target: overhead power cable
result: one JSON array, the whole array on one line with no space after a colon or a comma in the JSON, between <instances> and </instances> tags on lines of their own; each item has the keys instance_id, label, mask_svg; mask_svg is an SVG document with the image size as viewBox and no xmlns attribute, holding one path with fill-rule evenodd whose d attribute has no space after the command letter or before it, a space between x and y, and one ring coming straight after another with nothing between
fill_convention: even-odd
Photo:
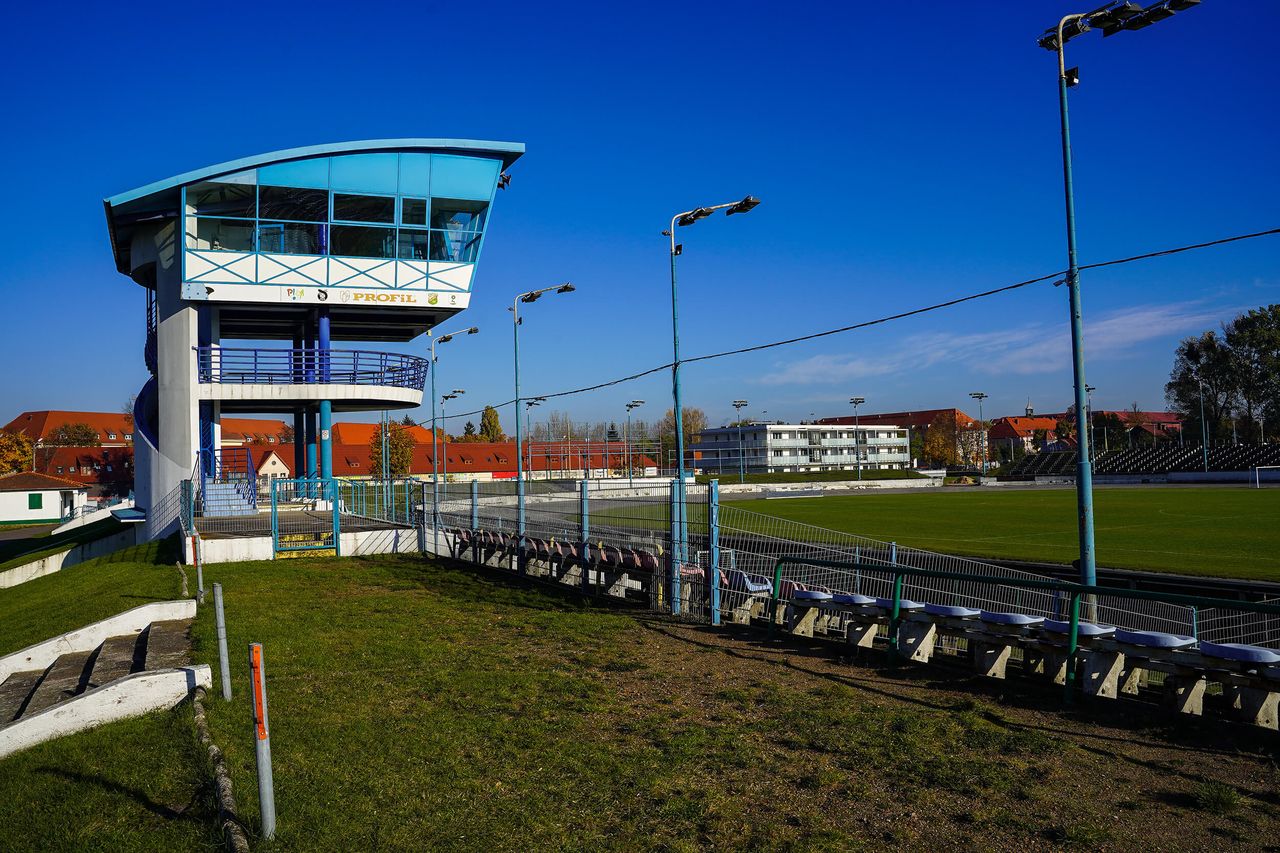
<instances>
[{"instance_id":1,"label":"overhead power cable","mask_svg":"<svg viewBox=\"0 0 1280 853\"><path fill-rule=\"evenodd\" d=\"M680 364L689 364L786 346L862 329L943 309L1012 291L1036 284L1058 279L1066 275L1066 269L1052 273L922 307L853 324L795 337L683 359ZM1131 263L1267 236L1280 234L1280 227L1265 230L1083 265L1079 267L1081 271ZM674 363L669 362L634 374L584 387L551 393L526 395L522 399L551 399L584 393L621 384L672 368ZM439 417L440 421L483 414L483 409ZM515 403L514 398L492 406L495 410ZM430 423L430 418L417 423L419 426Z\"/></svg>"}]
</instances>

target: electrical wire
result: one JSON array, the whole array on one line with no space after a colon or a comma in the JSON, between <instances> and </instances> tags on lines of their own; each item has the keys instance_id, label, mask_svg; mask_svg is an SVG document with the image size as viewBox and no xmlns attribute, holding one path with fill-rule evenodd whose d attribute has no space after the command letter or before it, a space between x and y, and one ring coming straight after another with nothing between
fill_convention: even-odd
<instances>
[{"instance_id":1,"label":"electrical wire","mask_svg":"<svg viewBox=\"0 0 1280 853\"><path fill-rule=\"evenodd\" d=\"M1067 269L899 313L823 331L775 341L683 359L680 364L689 364L786 346L862 329L935 311L1013 291L1032 285L1058 279L1067 274ZM1280 227L1239 235L1078 266L1081 271L1131 263L1267 236L1280 234ZM551 399L579 394L614 386L670 369L675 363L669 362L634 374L584 387L551 393L525 396L521 399ZM483 409L438 417L439 421L483 414ZM511 399L490 407L498 409L514 404L517 400ZM419 426L430 423L429 418L415 424Z\"/></svg>"}]
</instances>

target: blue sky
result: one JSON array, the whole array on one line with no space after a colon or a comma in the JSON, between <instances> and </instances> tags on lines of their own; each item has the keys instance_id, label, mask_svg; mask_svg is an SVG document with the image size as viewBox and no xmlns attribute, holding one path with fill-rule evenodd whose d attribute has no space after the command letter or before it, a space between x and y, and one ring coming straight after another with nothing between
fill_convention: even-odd
<instances>
[{"instance_id":1,"label":"blue sky","mask_svg":"<svg viewBox=\"0 0 1280 853\"><path fill-rule=\"evenodd\" d=\"M0 393L2 421L28 408L117 409L142 383L142 291L112 267L100 199L193 168L263 151L347 139L423 136L516 140L529 146L495 211L470 310L440 328L479 324L482 334L441 347L440 384L466 389L469 405L511 397L510 299L520 291L572 279L579 291L529 305L522 333L523 377L529 395L588 385L670 360L669 266L662 230L673 212L754 193L764 201L751 215L709 219L679 233L683 349L692 356L865 320L1059 269L1065 255L1055 59L1034 44L1040 31L1076 6L1055 2L990 4L987 11L947 4L836 4L787 8L772 4L368 4L263 4L219 20L209 4L15 8L1 57L9 132L0 137L8 197L0 209ZM1073 40L1068 57L1083 79L1072 99L1081 260L1087 262L1276 226L1280 188L1274 33L1280 29L1280 3L1211 1L1140 32ZM850 394L867 397L866 411L969 405L968 391L987 391L986 416L1065 407L1071 393L1064 289L1044 285L870 330L685 368L686 403L723 422L735 397L752 401L747 413L790 419L845 412ZM1098 408L1159 407L1176 340L1280 297L1280 238L1271 238L1084 275L1088 370ZM625 401L643 397L651 419L669 406L669 380L660 375L561 402L578 419L621 418Z\"/></svg>"}]
</instances>

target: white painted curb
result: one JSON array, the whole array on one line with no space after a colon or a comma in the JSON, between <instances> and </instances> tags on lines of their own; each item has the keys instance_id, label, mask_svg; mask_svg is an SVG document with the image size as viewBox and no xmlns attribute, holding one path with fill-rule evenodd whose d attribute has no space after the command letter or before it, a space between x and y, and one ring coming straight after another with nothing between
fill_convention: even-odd
<instances>
[{"instance_id":1,"label":"white painted curb","mask_svg":"<svg viewBox=\"0 0 1280 853\"><path fill-rule=\"evenodd\" d=\"M211 688L211 667L203 664L189 667L141 672L127 676L21 719L0 729L0 759L43 742L111 722L175 706L186 698L198 687Z\"/></svg>"},{"instance_id":2,"label":"white painted curb","mask_svg":"<svg viewBox=\"0 0 1280 853\"><path fill-rule=\"evenodd\" d=\"M186 619L193 619L196 615L196 599L179 600L148 603L76 630L71 631L0 658L0 682L17 672L45 669L63 654L92 651L110 637L139 633L153 622Z\"/></svg>"}]
</instances>

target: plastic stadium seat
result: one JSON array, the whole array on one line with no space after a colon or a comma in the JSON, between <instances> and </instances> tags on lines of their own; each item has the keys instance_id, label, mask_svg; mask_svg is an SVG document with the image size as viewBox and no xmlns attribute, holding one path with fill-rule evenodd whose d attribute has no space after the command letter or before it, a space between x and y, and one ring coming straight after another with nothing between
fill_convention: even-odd
<instances>
[{"instance_id":1,"label":"plastic stadium seat","mask_svg":"<svg viewBox=\"0 0 1280 853\"><path fill-rule=\"evenodd\" d=\"M831 593L817 590L796 590L790 598L794 601L802 601L819 602L832 600L833 597Z\"/></svg>"},{"instance_id":2,"label":"plastic stadium seat","mask_svg":"<svg viewBox=\"0 0 1280 853\"><path fill-rule=\"evenodd\" d=\"M1115 633L1115 638L1118 642L1136 646L1141 646L1160 649L1176 649L1189 647L1195 643L1195 638L1154 631L1142 631L1118 629Z\"/></svg>"},{"instance_id":3,"label":"plastic stadium seat","mask_svg":"<svg viewBox=\"0 0 1280 853\"><path fill-rule=\"evenodd\" d=\"M871 597L857 594L845 593L834 593L831 599L833 603L852 606L867 606L874 605L877 600Z\"/></svg>"},{"instance_id":4,"label":"plastic stadium seat","mask_svg":"<svg viewBox=\"0 0 1280 853\"><path fill-rule=\"evenodd\" d=\"M1027 614L1012 612L998 612L982 610L979 615L981 620L989 623L1010 626L1029 626L1038 625L1044 622L1044 618Z\"/></svg>"},{"instance_id":5,"label":"plastic stadium seat","mask_svg":"<svg viewBox=\"0 0 1280 853\"><path fill-rule=\"evenodd\" d=\"M1201 642L1199 648L1201 653L1206 656L1247 663L1266 664L1280 664L1280 651L1246 644Z\"/></svg>"},{"instance_id":6,"label":"plastic stadium seat","mask_svg":"<svg viewBox=\"0 0 1280 853\"><path fill-rule=\"evenodd\" d=\"M925 606L921 603L905 599L899 600L899 611L920 610ZM892 599L878 598L874 598L874 605L886 611L891 611L893 607L893 603Z\"/></svg>"},{"instance_id":7,"label":"plastic stadium seat","mask_svg":"<svg viewBox=\"0 0 1280 853\"><path fill-rule=\"evenodd\" d=\"M728 574L729 588L750 593L766 593L772 591L772 583L760 575L750 575L740 570L731 570Z\"/></svg>"},{"instance_id":8,"label":"plastic stadium seat","mask_svg":"<svg viewBox=\"0 0 1280 853\"><path fill-rule=\"evenodd\" d=\"M1112 626L1102 625L1083 621L1078 623L1078 636L1086 638L1108 636L1115 633L1116 629ZM1042 626L1045 631L1057 634L1070 634L1070 621L1045 619Z\"/></svg>"},{"instance_id":9,"label":"plastic stadium seat","mask_svg":"<svg viewBox=\"0 0 1280 853\"><path fill-rule=\"evenodd\" d=\"M926 603L924 607L925 612L930 615L942 617L959 618L971 618L980 615L980 610L958 606L930 604Z\"/></svg>"}]
</instances>

